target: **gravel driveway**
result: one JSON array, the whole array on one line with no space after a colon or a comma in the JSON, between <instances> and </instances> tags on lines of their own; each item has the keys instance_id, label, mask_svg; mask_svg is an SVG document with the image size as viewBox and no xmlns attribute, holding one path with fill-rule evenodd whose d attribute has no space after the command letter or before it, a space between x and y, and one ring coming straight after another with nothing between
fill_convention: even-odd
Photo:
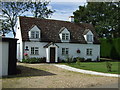
<instances>
[{"instance_id":1,"label":"gravel driveway","mask_svg":"<svg viewBox=\"0 0 120 90\"><path fill-rule=\"evenodd\" d=\"M13 76L8 77L10 78L2 78L3 88L86 88L100 86L104 85L104 86L108 84L118 84L118 78L109 77L99 76L83 74L76 72L74 72L66 70L56 67L51 64L28 64L18 63L18 69L22 71L21 72L19 71L20 74ZM118 88L118 85L114 85L113 87L109 87L112 88Z\"/></svg>"}]
</instances>

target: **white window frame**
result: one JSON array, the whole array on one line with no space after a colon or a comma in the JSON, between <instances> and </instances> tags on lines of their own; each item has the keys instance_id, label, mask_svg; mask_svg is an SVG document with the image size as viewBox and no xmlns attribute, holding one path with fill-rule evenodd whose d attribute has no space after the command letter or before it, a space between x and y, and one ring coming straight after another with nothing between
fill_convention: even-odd
<instances>
[{"instance_id":1,"label":"white window frame","mask_svg":"<svg viewBox=\"0 0 120 90\"><path fill-rule=\"evenodd\" d=\"M31 31L31 39L36 39L40 38L39 35L40 35L39 31Z\"/></svg>"},{"instance_id":2,"label":"white window frame","mask_svg":"<svg viewBox=\"0 0 120 90\"><path fill-rule=\"evenodd\" d=\"M69 53L69 48L62 48L62 55L68 55Z\"/></svg>"},{"instance_id":3,"label":"white window frame","mask_svg":"<svg viewBox=\"0 0 120 90\"><path fill-rule=\"evenodd\" d=\"M87 41L89 42L93 42L93 35L88 34L87 37Z\"/></svg>"},{"instance_id":4,"label":"white window frame","mask_svg":"<svg viewBox=\"0 0 120 90\"><path fill-rule=\"evenodd\" d=\"M39 55L39 47L31 47L31 55Z\"/></svg>"},{"instance_id":5,"label":"white window frame","mask_svg":"<svg viewBox=\"0 0 120 90\"><path fill-rule=\"evenodd\" d=\"M62 33L62 40L69 40L70 38L68 37L70 37L69 33Z\"/></svg>"},{"instance_id":6,"label":"white window frame","mask_svg":"<svg viewBox=\"0 0 120 90\"><path fill-rule=\"evenodd\" d=\"M87 48L86 51L86 55L88 56L92 56L93 50L92 48Z\"/></svg>"}]
</instances>

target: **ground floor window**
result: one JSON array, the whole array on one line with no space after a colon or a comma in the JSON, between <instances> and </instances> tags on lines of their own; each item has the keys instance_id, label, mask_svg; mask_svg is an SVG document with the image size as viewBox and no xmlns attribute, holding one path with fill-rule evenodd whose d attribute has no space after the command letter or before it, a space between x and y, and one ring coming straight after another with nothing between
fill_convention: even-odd
<instances>
[{"instance_id":1,"label":"ground floor window","mask_svg":"<svg viewBox=\"0 0 120 90\"><path fill-rule=\"evenodd\" d=\"M92 49L90 48L89 47L86 51L86 55L87 55L91 56L92 54Z\"/></svg>"},{"instance_id":2,"label":"ground floor window","mask_svg":"<svg viewBox=\"0 0 120 90\"><path fill-rule=\"evenodd\" d=\"M69 53L69 48L62 48L62 55L66 55L64 54L68 55Z\"/></svg>"},{"instance_id":3,"label":"ground floor window","mask_svg":"<svg viewBox=\"0 0 120 90\"><path fill-rule=\"evenodd\" d=\"M39 55L39 48L37 47L31 47L31 54L34 55Z\"/></svg>"}]
</instances>

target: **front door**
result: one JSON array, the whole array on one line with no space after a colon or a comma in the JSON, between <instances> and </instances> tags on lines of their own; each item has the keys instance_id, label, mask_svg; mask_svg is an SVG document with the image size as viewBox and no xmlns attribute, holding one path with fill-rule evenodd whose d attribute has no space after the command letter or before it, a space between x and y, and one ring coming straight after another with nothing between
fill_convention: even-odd
<instances>
[{"instance_id":1,"label":"front door","mask_svg":"<svg viewBox=\"0 0 120 90\"><path fill-rule=\"evenodd\" d=\"M50 62L53 63L55 62L55 47L50 47Z\"/></svg>"}]
</instances>

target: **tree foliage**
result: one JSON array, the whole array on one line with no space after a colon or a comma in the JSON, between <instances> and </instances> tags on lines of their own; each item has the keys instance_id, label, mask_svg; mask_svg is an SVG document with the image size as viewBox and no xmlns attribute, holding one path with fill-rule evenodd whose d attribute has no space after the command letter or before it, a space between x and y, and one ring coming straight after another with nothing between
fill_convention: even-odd
<instances>
[{"instance_id":1,"label":"tree foliage","mask_svg":"<svg viewBox=\"0 0 120 90\"><path fill-rule=\"evenodd\" d=\"M2 6L1 10L2 12L2 20L1 18L2 24L2 28L0 30L3 34L8 33L10 31L12 31L15 38L16 33L15 30L15 26L17 22L17 17L22 15L24 14L25 17L26 15L25 16L24 12L30 12L32 13L34 17L41 18L48 18L54 11L51 10L47 8L47 7L49 3L49 2L46 1L42 2L40 1L36 2L32 2L29 0L29 2L0 2L1 7Z\"/></svg>"},{"instance_id":2,"label":"tree foliage","mask_svg":"<svg viewBox=\"0 0 120 90\"><path fill-rule=\"evenodd\" d=\"M15 38L16 33L15 32L15 26L17 21L17 17L19 16L26 11L28 11L28 6L27 2L1 2L2 8L1 7L2 15L2 27L1 31L4 33L9 32L7 31L12 31Z\"/></svg>"},{"instance_id":3,"label":"tree foliage","mask_svg":"<svg viewBox=\"0 0 120 90\"><path fill-rule=\"evenodd\" d=\"M118 23L120 18L120 16L119 18L120 14L119 10L120 8L119 6L119 2L88 2L87 5L83 6L79 6L79 10L77 10L74 12L73 13L75 18L75 22L77 23L81 23L81 22L93 24L93 25L95 28L100 37L103 37L105 35L107 37L120 37L120 32Z\"/></svg>"},{"instance_id":4,"label":"tree foliage","mask_svg":"<svg viewBox=\"0 0 120 90\"><path fill-rule=\"evenodd\" d=\"M53 12L50 8L49 10L48 7L47 7L49 3L50 2L45 1L43 2L31 2L30 7L31 5L31 11L34 17L41 18L48 18L54 11Z\"/></svg>"}]
</instances>

